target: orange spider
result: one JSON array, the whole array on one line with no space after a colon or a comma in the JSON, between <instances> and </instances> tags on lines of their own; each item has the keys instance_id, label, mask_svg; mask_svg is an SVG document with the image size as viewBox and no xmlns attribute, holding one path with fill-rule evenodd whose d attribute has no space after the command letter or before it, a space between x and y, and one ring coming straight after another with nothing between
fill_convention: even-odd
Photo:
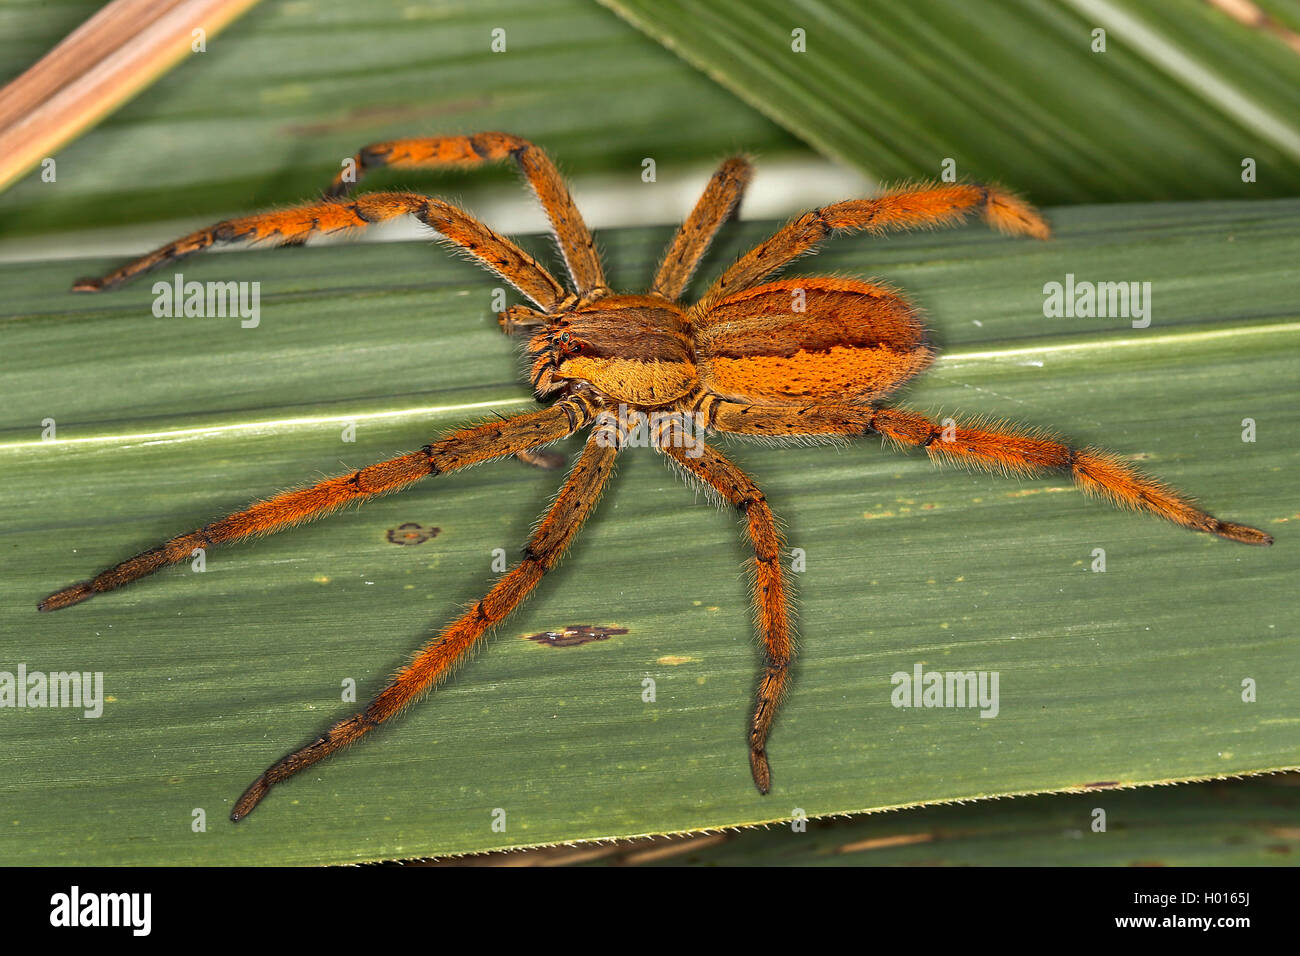
<instances>
[{"instance_id":1,"label":"orange spider","mask_svg":"<svg viewBox=\"0 0 1300 956\"><path fill-rule=\"evenodd\" d=\"M966 422L945 429L919 413L880 403L933 359L914 308L892 288L848 278L764 279L836 233L948 225L975 211L1004 232L1046 239L1050 229L1035 209L1000 188L969 184L919 184L875 198L844 201L800 215L733 264L692 307L677 301L717 230L733 214L752 172L748 160L733 157L722 164L671 244L647 294L617 294L608 288L593 240L553 163L538 147L513 135L485 134L400 140L368 146L355 157L356 168L465 166L514 158L550 218L573 283L570 291L517 245L445 201L409 192L377 192L346 199L351 183L340 173L323 201L221 222L162 247L100 279L80 279L73 289L94 292L217 243L249 239L299 244L309 236L412 214L525 294L538 308L514 306L498 316L505 333L527 332L532 384L538 397L556 396L550 407L462 429L412 453L266 500L155 547L41 601L40 611L60 610L185 559L196 549L281 529L353 501L395 490L421 479L512 454L536 461L538 449L591 425L591 435L553 505L525 546L522 561L500 578L486 595L423 647L362 711L336 723L322 736L269 767L237 801L230 818L239 821L275 786L386 722L443 678L453 663L517 606L555 564L593 508L633 427L650 426L652 443L667 459L741 511L754 554L753 594L766 657L749 732L751 774L761 794L771 789L766 741L788 679L792 650L787 592L781 564L783 543L764 495L747 475L700 437L706 431L777 437L880 435L901 445L922 447L935 460L961 461L1007 473L1068 472L1082 489L1195 529L1246 544L1271 545L1268 533L1212 517L1174 490L1097 449L1080 449L1016 427Z\"/></svg>"}]
</instances>

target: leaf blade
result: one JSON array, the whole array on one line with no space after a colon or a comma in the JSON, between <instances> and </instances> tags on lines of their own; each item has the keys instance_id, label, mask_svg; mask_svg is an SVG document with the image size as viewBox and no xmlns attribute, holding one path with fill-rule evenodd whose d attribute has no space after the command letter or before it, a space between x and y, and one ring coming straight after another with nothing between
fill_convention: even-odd
<instances>
[{"instance_id":1,"label":"leaf blade","mask_svg":"<svg viewBox=\"0 0 1300 956\"><path fill-rule=\"evenodd\" d=\"M282 487L410 449L466 419L462 406L484 402L509 412L529 399L488 309L492 280L420 243L238 253L187 262L189 279L259 279L267 290L260 329L240 330L236 320L157 320L146 284L101 297L63 296L70 265L5 266L6 410L0 431L6 473L4 657L34 669L103 671L114 698L100 722L65 711L27 711L0 758L10 817L7 858L99 862L332 862L400 858L781 820L797 805L813 816L1075 786L1102 780L1142 783L1293 767L1299 681L1290 641L1296 608L1275 601L1296 570L1284 535L1294 488L1289 450L1271 437L1294 429L1296 306L1281 276L1296 254L1295 201L1058 210L1053 243L1010 242L974 229L834 245L799 271L880 271L924 304L948 356L903 401L928 410L999 413L1145 458L1142 466L1200 496L1213 511L1278 533L1275 549L1243 549L1084 501L1054 480L1013 483L891 455L870 444L774 450L729 442L727 452L753 472L810 565L799 577L801 648L794 690L772 740L775 794L760 799L748 778L742 733L757 664L735 524L696 506L652 453L628 454L600 511L545 587L454 680L381 734L280 789L238 829L221 819L230 803L261 768L351 708L339 698L346 677L367 697L426 635L489 583L492 548L512 553L554 491L557 478L506 462L451 476L295 531L212 553L204 575L179 568L60 614L36 615L35 600L111 561ZM1042 282L1065 274L1150 276L1161 303L1148 341L1122 321L1053 325L1041 315ZM893 709L889 675L918 663L1003 673L1003 715ZM667 232L622 229L602 235L618 285L642 283ZM575 623L628 627L629 635L573 648L542 647L522 636ZM746 222L725 237L705 276L773 226ZM409 520L442 530L417 548L390 545L384 531ZM355 445L341 443L339 422L291 419L366 414ZM39 444L37 424L48 415L79 444ZM1240 703L1240 678L1266 674L1259 704ZM244 427L210 436L164 434L223 422ZM1247 413L1265 430L1254 446L1237 437ZM1085 570L1097 545L1111 556L1106 575ZM206 809L208 834L190 832L192 809ZM658 682L657 704L640 699L645 676ZM493 809L507 810L507 832L491 831Z\"/></svg>"}]
</instances>

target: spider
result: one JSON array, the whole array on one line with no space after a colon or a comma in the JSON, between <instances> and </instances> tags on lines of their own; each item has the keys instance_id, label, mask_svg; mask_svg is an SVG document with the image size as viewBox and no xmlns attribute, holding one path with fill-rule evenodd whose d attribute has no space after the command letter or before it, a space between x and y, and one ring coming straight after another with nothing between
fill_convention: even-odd
<instances>
[{"instance_id":1,"label":"spider","mask_svg":"<svg viewBox=\"0 0 1300 956\"><path fill-rule=\"evenodd\" d=\"M841 439L873 433L899 446L921 447L936 461L961 462L1011 474L1068 473L1083 490L1232 541L1267 546L1273 539L1261 530L1215 518L1169 487L1096 448L1076 449L1034 430L972 421L942 426L923 415L882 401L934 360L917 313L900 292L884 285L850 278L765 279L836 234L951 225L976 212L1003 232L1046 239L1050 228L1035 209L1002 188L973 184L915 184L872 198L839 202L799 215L726 269L693 306L679 299L718 229L734 214L752 174L751 162L740 156L723 161L669 247L646 294L620 294L609 289L594 242L555 165L539 147L514 135L491 133L406 139L368 145L355 156L355 176L338 175L321 201L225 221L177 240L100 278L78 280L74 291L99 291L215 244L248 239L300 245L312 234L356 228L409 213L516 288L537 307L516 305L497 315L505 334L526 334L531 384L545 407L458 430L412 453L275 496L155 547L40 601L40 611L61 610L188 558L193 550L284 528L426 478L513 454L537 463L542 447L589 427L591 433L551 507L523 548L522 558L481 599L424 645L366 707L266 769L236 802L230 819L244 819L275 786L379 727L438 683L455 662L522 602L560 558L594 508L633 429L647 425L652 446L685 474L740 511L753 553L752 595L765 656L748 734L751 775L760 794L772 787L766 741L788 685L792 653L790 610L782 564L783 540L764 494L751 478L705 439L718 432L777 439ZM521 248L446 201L410 192L369 192L348 198L355 180L368 168L467 166L509 159L516 161L548 216L572 282L569 289Z\"/></svg>"}]
</instances>

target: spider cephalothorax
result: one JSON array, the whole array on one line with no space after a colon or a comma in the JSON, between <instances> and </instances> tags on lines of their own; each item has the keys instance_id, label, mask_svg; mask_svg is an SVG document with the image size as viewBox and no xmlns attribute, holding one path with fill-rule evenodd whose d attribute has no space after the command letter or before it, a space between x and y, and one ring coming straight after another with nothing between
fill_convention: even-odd
<instances>
[{"instance_id":1,"label":"spider cephalothorax","mask_svg":"<svg viewBox=\"0 0 1300 956\"><path fill-rule=\"evenodd\" d=\"M544 396L564 382L585 382L617 404L657 406L677 401L698 388L693 349L685 313L678 305L655 296L611 295L578 305L562 315L529 342L529 354L535 357L531 375L539 396Z\"/></svg>"},{"instance_id":2,"label":"spider cephalothorax","mask_svg":"<svg viewBox=\"0 0 1300 956\"><path fill-rule=\"evenodd\" d=\"M537 462L537 449L590 426L590 436L553 505L524 547L522 559L480 600L423 647L363 710L334 724L324 735L269 767L236 802L231 819L246 817L272 787L371 731L436 684L465 652L521 602L556 562L596 504L630 428L649 425L654 450L741 512L754 553L753 596L765 658L750 726L749 753L753 780L763 794L771 785L765 742L788 681L792 647L781 537L763 494L748 476L708 443L707 433L722 432L779 439L877 435L903 446L923 448L936 461L956 461L1014 474L1067 473L1083 490L1241 544L1272 544L1264 531L1215 518L1172 489L1097 449L1076 449L1034 430L969 421L937 423L922 414L880 402L933 360L914 308L894 289L857 279L816 277L763 281L837 232L928 227L953 223L976 211L1004 232L1046 239L1049 227L1033 208L1001 189L971 184L918 184L873 199L849 200L803 214L731 265L690 308L677 301L718 228L731 216L751 175L747 160L724 161L670 246L646 295L617 295L608 288L594 243L553 164L536 145L503 133L397 140L366 147L354 159L355 167L468 165L512 157L518 163L550 218L572 282L568 289L519 247L449 203L415 193L381 192L345 198L352 185L340 173L323 202L230 220L175 241L99 279L79 280L73 289L94 292L218 242L244 239L299 243L314 233L362 226L411 213L527 296L537 308L515 305L499 316L504 332L527 332L530 381L539 396L555 398L548 407L458 430L418 451L264 501L148 550L40 602L41 611L62 609L188 558L194 549L281 529L357 500L396 490L418 480L510 454Z\"/></svg>"}]
</instances>

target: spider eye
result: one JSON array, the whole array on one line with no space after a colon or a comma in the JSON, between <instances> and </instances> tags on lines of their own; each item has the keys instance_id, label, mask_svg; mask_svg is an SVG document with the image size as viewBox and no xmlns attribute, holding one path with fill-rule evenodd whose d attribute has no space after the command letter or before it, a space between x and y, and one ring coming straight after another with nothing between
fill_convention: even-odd
<instances>
[{"instance_id":1,"label":"spider eye","mask_svg":"<svg viewBox=\"0 0 1300 956\"><path fill-rule=\"evenodd\" d=\"M561 341L566 343L570 341L570 334L567 330L561 334L560 339Z\"/></svg>"}]
</instances>

